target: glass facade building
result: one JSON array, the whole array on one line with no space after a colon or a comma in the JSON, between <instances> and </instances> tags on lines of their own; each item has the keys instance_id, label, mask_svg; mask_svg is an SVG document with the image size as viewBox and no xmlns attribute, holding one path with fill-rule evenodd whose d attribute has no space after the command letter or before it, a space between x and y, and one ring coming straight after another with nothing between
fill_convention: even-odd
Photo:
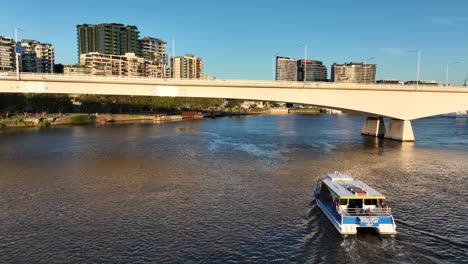
<instances>
[{"instance_id":1,"label":"glass facade building","mask_svg":"<svg viewBox=\"0 0 468 264\"><path fill-rule=\"evenodd\" d=\"M89 24L77 25L78 51L78 57L82 54L93 52L98 52L102 54L123 55L127 53L134 53L140 56L141 52L138 42L139 35L139 31L136 26L112 23L108 24L99 24L95 25Z\"/></svg>"},{"instance_id":2,"label":"glass facade building","mask_svg":"<svg viewBox=\"0 0 468 264\"><path fill-rule=\"evenodd\" d=\"M327 69L325 65L323 65L322 61L312 60L303 60L303 59L297 61L297 80L300 81L304 81L304 71L306 71L306 81L314 82L327 81Z\"/></svg>"}]
</instances>

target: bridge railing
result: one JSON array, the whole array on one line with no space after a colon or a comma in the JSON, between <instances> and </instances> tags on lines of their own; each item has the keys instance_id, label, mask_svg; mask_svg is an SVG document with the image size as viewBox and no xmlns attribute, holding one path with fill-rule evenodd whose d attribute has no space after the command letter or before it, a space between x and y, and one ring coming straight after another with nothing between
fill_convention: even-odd
<instances>
[{"instance_id":1,"label":"bridge railing","mask_svg":"<svg viewBox=\"0 0 468 264\"><path fill-rule=\"evenodd\" d=\"M340 209L339 212L344 215L349 216L389 216L393 213L390 207L386 207L384 208L376 208L370 209L354 208Z\"/></svg>"},{"instance_id":2,"label":"bridge railing","mask_svg":"<svg viewBox=\"0 0 468 264\"><path fill-rule=\"evenodd\" d=\"M205 85L234 85L247 86L250 84L260 86L270 87L272 86L286 88L312 88L316 87L325 88L341 88L360 89L364 88L373 89L386 89L390 90L395 89L407 89L409 90L418 88L421 90L425 90L433 88L439 89L443 88L444 89L467 88L463 86L454 86L446 87L442 85L427 85L421 84L417 87L416 85L394 84L360 83L321 82L306 82L306 83L294 81L275 81L253 80L240 80L218 79L184 79L162 78L156 78L136 76L118 76L114 75L110 76L102 76L82 74L76 74L70 75L47 73L25 73L23 72L19 75L24 78L47 80L85 80L108 81L123 81L142 82L146 83L151 82L157 82L162 85L165 83L171 84L175 83L183 85ZM0 77L16 77L16 72L0 72Z\"/></svg>"}]
</instances>

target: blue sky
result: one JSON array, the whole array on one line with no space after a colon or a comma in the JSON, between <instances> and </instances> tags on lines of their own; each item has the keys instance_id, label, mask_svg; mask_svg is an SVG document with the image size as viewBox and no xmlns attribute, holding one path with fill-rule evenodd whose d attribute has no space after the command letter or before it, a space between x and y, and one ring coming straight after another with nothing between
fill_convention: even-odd
<instances>
[{"instance_id":1,"label":"blue sky","mask_svg":"<svg viewBox=\"0 0 468 264\"><path fill-rule=\"evenodd\" d=\"M445 79L445 65L449 62L462 62L450 67L450 81L462 84L468 74L468 0L462 0L371 0L352 1L348 0L299 0L293 1L231 0L128 1L100 1L96 0L58 1L2 0L2 15L0 19L0 35L13 36L15 25L23 29L18 38L28 38L52 43L56 50L56 63L72 64L77 62L77 48L76 25L84 23L101 23L112 22L137 25L142 36L151 36L164 39L170 44L174 37L176 45L176 55L192 53L204 58L205 72L211 76L228 79L271 79L273 58L278 50L281 55L303 58L303 49L297 46L306 43L308 47L308 58L322 60L329 67L334 62L362 61L374 57L370 62L378 64L377 78L416 79L417 54L406 51L421 48L421 79L433 79L443 83Z\"/></svg>"}]
</instances>

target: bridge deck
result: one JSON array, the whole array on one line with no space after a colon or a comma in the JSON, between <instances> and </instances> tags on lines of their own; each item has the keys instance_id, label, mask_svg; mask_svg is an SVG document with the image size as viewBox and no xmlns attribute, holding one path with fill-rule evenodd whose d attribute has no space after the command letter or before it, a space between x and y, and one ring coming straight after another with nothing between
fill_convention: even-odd
<instances>
[{"instance_id":1,"label":"bridge deck","mask_svg":"<svg viewBox=\"0 0 468 264\"><path fill-rule=\"evenodd\" d=\"M21 73L21 79L17 82L15 72L0 74L0 93L39 93L62 94L92 94L142 96L192 97L205 98L225 98L246 100L275 101L314 105L320 107L349 111L375 117L382 116L402 120L410 120L464 110L468 110L468 91L467 87L417 86L381 84L341 83L313 82L257 81L251 80L198 80L176 79L162 79L131 77L76 75L42 74ZM401 124L393 127L397 132L405 127Z\"/></svg>"},{"instance_id":2,"label":"bridge deck","mask_svg":"<svg viewBox=\"0 0 468 264\"><path fill-rule=\"evenodd\" d=\"M52 82L56 81L63 82L77 82L86 83L88 82L130 84L136 85L141 84L146 85L150 84L159 85L195 86L232 87L265 88L300 89L325 89L348 90L364 90L387 91L414 91L423 92L468 93L468 88L463 86L451 86L447 87L443 86L411 85L380 84L346 83L324 82L311 82L275 81L247 80L218 80L182 79L167 79L139 77L111 76L75 75L49 74L21 73L21 80L26 81L47 81ZM16 80L16 75L13 71L6 73L0 73L0 80Z\"/></svg>"}]
</instances>

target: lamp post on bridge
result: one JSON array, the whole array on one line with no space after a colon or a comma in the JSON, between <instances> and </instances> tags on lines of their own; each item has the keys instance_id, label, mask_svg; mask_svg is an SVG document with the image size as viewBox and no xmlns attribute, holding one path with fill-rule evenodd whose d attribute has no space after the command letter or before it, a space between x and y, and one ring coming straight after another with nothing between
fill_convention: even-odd
<instances>
[{"instance_id":1,"label":"lamp post on bridge","mask_svg":"<svg viewBox=\"0 0 468 264\"><path fill-rule=\"evenodd\" d=\"M416 88L417 91L419 85L420 69L420 49L416 49L418 50L411 50L408 52L416 52L418 53L418 57L417 72Z\"/></svg>"},{"instance_id":2,"label":"lamp post on bridge","mask_svg":"<svg viewBox=\"0 0 468 264\"><path fill-rule=\"evenodd\" d=\"M274 70L272 70L273 76L272 74L273 78L272 80L274 81L276 80L276 76L275 65L276 58L279 54L279 51L277 51L274 56L273 59L272 69Z\"/></svg>"},{"instance_id":3,"label":"lamp post on bridge","mask_svg":"<svg viewBox=\"0 0 468 264\"><path fill-rule=\"evenodd\" d=\"M173 80L175 77L175 70L174 72L175 64L175 40L173 37L172 42L172 58L171 63L172 61L171 70L171 76Z\"/></svg>"},{"instance_id":4,"label":"lamp post on bridge","mask_svg":"<svg viewBox=\"0 0 468 264\"><path fill-rule=\"evenodd\" d=\"M452 63L447 63L446 66L446 77L445 86L448 87L448 78L449 66L452 65L460 63L461 62L454 62Z\"/></svg>"},{"instance_id":5,"label":"lamp post on bridge","mask_svg":"<svg viewBox=\"0 0 468 264\"><path fill-rule=\"evenodd\" d=\"M303 75L304 79L304 83L306 83L306 81L307 75L306 77L307 69L306 63L307 59L307 44L302 44L304 45L300 45L296 47L304 47L304 60L303 71L304 77Z\"/></svg>"},{"instance_id":6,"label":"lamp post on bridge","mask_svg":"<svg viewBox=\"0 0 468 264\"><path fill-rule=\"evenodd\" d=\"M367 83L367 78L368 80L367 75L367 62L376 58L373 57L371 58L367 58L369 59L365 60L364 67L365 72L364 73L364 79L365 81L363 82Z\"/></svg>"},{"instance_id":7,"label":"lamp post on bridge","mask_svg":"<svg viewBox=\"0 0 468 264\"><path fill-rule=\"evenodd\" d=\"M15 50L16 68L16 74L17 80L20 80L19 62L19 54L17 53L21 52L20 46L18 44L18 31L23 31L23 30L17 27L15 27Z\"/></svg>"}]
</instances>

